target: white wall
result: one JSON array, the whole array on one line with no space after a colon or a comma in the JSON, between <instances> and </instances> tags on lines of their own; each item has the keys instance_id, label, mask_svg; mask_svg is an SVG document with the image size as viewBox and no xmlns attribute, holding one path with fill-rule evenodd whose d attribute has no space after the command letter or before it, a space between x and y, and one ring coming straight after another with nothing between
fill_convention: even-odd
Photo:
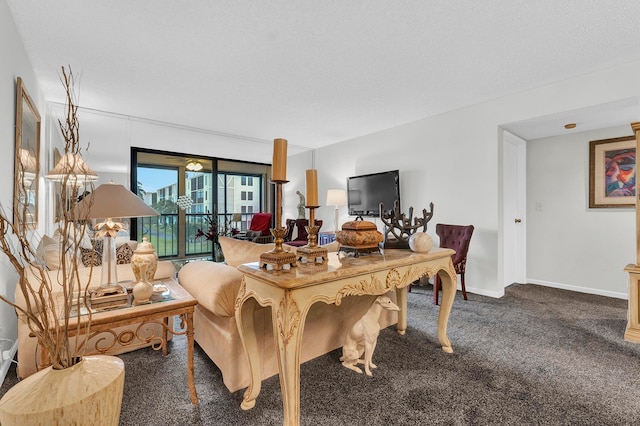
<instances>
[{"instance_id":1,"label":"white wall","mask_svg":"<svg viewBox=\"0 0 640 426\"><path fill-rule=\"evenodd\" d=\"M473 224L477 227L471 244L467 269L467 286L470 291L498 297L503 294L501 275L501 169L501 125L627 98L640 95L640 61L620 66L439 115L309 152L295 147L295 141L290 141L287 177L291 182L284 187L284 217L295 217L296 190L304 191L304 170L313 166L318 169L320 202L324 205L324 195L329 188L345 188L347 176L396 169L400 170L402 206L405 211L410 205L419 211L431 202L435 203L435 214L428 231L432 233L437 222ZM91 144L85 159L94 170L109 175L129 174L130 150L132 146L269 163L271 159L270 143L94 111L80 110L81 140ZM7 152L14 145L15 78L19 75L23 77L41 112L45 110L34 75L4 1L0 0L0 44L3 57L0 68L0 135ZM633 247L625 257L614 248L634 231L621 224L606 235L598 235L599 253L591 259L558 264L545 261L544 255L534 250L527 260L531 264L530 277L552 283L575 285L566 278L565 271L597 262L615 271L634 256ZM618 272L610 279L605 271L605 278L591 274L582 275L580 286L596 290L625 292ZM13 156L0 157L0 178L4 188L12 186ZM577 236L576 245L593 245L593 227L585 225L583 234ZM331 225L333 218L333 207L320 207L316 216ZM589 212L590 217L604 216L602 223L613 217L626 217L624 213ZM12 285L13 276L3 267L0 276L1 285ZM0 307L3 326L14 317L4 307ZM11 205L11 191L4 191L0 196L3 205ZM582 155L583 176L587 167L586 148ZM554 237L549 228L539 230L541 236ZM347 221L346 207L342 207L340 221ZM558 171L559 164L548 163L552 173ZM558 218L566 216L567 210L557 211ZM6 293L13 294L13 288L0 289ZM288 135L267 135L269 139Z\"/></svg>"},{"instance_id":2,"label":"white wall","mask_svg":"<svg viewBox=\"0 0 640 426\"><path fill-rule=\"evenodd\" d=\"M19 36L8 7L4 0L0 0L0 55L2 59L0 63L0 142L3 154L0 158L0 179L2 190L0 194L0 203L6 215L11 213L13 202L13 186L15 130L16 86L17 76L22 78L42 117L45 112L44 104L36 78ZM16 348L17 330L16 316L13 308L4 303L0 302L0 354L4 351L9 350L13 352ZM17 275L4 255L0 255L0 294L12 300L17 279ZM4 379L10 361L0 362L0 382ZM45 198L41 189L39 200L42 205ZM46 131L43 119L42 132ZM39 221L39 229L42 229L42 221ZM40 189L44 179L40 178Z\"/></svg>"},{"instance_id":3,"label":"white wall","mask_svg":"<svg viewBox=\"0 0 640 426\"><path fill-rule=\"evenodd\" d=\"M78 118L80 124L81 146L89 148L83 154L85 161L98 174L122 174L127 176L127 183L130 170L130 147L147 148L157 150L263 163L272 163L272 142L221 134L198 129L141 119L113 113L106 113L79 107ZM49 103L50 108L54 117L63 117L63 105ZM296 147L294 141L289 141L289 153L293 155L309 150L305 148ZM273 134L274 139L282 136Z\"/></svg>"},{"instance_id":4,"label":"white wall","mask_svg":"<svg viewBox=\"0 0 640 426\"><path fill-rule=\"evenodd\" d=\"M500 192L502 151L501 125L628 98L640 95L640 61L624 65L461 109L341 143L318 149L315 156L320 182L320 195L329 188L346 186L346 177L358 174L395 169L400 169L401 193L403 211L412 206L416 209L426 208L431 201L435 204L435 213L429 229L432 234L436 223L474 224L476 228L471 244L467 266L467 288L473 292L498 297L502 295L501 223L502 197ZM530 272L544 269L545 273L537 277L551 283L565 283L599 291L626 292L620 270L626 262L634 259L634 248L627 243L635 228L621 224L606 235L597 234L598 253L590 259L571 259L574 263L545 263L545 255L536 249L526 259L535 267ZM587 263L607 266L602 274L580 274L580 283L568 282L565 271L583 267ZM594 229L586 224L574 245L579 246L594 245ZM588 149L586 145L576 159L583 180L588 167ZM569 209L586 209L584 200L574 200L575 205L556 212L558 219L565 217ZM613 218L623 217L625 213L589 212L590 217L605 216L601 223ZM332 218L330 208L319 209L319 218L330 222ZM556 174L562 169L549 158L549 174ZM554 233L540 228L538 237L554 238ZM619 136L603 131L603 138ZM343 208L341 221L348 219ZM621 250L628 253L620 260ZM617 248L622 240L625 248Z\"/></svg>"},{"instance_id":5,"label":"white wall","mask_svg":"<svg viewBox=\"0 0 640 426\"><path fill-rule=\"evenodd\" d=\"M528 282L615 297L626 298L628 293L628 274L623 270L626 265L635 261L635 208L588 209L589 173L589 141L633 135L630 125L534 140L527 143L527 266Z\"/></svg>"}]
</instances>

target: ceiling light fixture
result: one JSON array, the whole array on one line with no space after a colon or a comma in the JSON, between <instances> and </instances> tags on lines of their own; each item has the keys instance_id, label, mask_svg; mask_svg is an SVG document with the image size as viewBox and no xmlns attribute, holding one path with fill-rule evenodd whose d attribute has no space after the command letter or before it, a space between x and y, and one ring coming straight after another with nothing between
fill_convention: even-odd
<instances>
[{"instance_id":1,"label":"ceiling light fixture","mask_svg":"<svg viewBox=\"0 0 640 426\"><path fill-rule=\"evenodd\" d=\"M201 170L203 169L203 165L201 163L191 160L193 161L189 161L186 165L186 169L190 171L196 172Z\"/></svg>"},{"instance_id":2,"label":"ceiling light fixture","mask_svg":"<svg viewBox=\"0 0 640 426\"><path fill-rule=\"evenodd\" d=\"M576 127L576 123L569 123L564 125L565 129L572 129Z\"/></svg>"}]
</instances>

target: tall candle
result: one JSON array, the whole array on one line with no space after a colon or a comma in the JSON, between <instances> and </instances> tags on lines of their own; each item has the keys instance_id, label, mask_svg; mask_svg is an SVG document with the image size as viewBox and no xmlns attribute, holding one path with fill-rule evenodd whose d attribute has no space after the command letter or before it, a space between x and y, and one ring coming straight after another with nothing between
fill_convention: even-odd
<instances>
[{"instance_id":1,"label":"tall candle","mask_svg":"<svg viewBox=\"0 0 640 426\"><path fill-rule=\"evenodd\" d=\"M272 180L277 181L286 181L287 153L287 140L278 138L279 139L274 139L273 151L272 170Z\"/></svg>"},{"instance_id":2,"label":"tall candle","mask_svg":"<svg viewBox=\"0 0 640 426\"><path fill-rule=\"evenodd\" d=\"M306 206L319 206L318 201L317 176L317 170L313 169L308 169L310 170L306 170Z\"/></svg>"}]
</instances>

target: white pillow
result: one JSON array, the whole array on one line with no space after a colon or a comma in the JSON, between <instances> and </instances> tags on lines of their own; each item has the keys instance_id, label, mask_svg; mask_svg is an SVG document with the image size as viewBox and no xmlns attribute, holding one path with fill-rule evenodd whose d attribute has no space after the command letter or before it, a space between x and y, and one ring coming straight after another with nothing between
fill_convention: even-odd
<instances>
[{"instance_id":1,"label":"white pillow","mask_svg":"<svg viewBox=\"0 0 640 426\"><path fill-rule=\"evenodd\" d=\"M52 238L44 235L41 240L37 248L37 255L44 261L46 265L49 270L55 270L60 269L61 264L60 245L59 239Z\"/></svg>"},{"instance_id":2,"label":"white pillow","mask_svg":"<svg viewBox=\"0 0 640 426\"><path fill-rule=\"evenodd\" d=\"M128 230L120 230L119 232L118 230L115 240L116 248L117 248L126 243L129 243L130 239L130 235ZM135 250L135 246L133 249Z\"/></svg>"},{"instance_id":3,"label":"white pillow","mask_svg":"<svg viewBox=\"0 0 640 426\"><path fill-rule=\"evenodd\" d=\"M275 243L265 244L260 244L238 239L224 237L220 237L219 241L224 255L225 261L229 266L237 267L242 264L259 261L260 257L260 254L271 250L275 247Z\"/></svg>"},{"instance_id":4,"label":"white pillow","mask_svg":"<svg viewBox=\"0 0 640 426\"><path fill-rule=\"evenodd\" d=\"M93 247L92 241L88 234L87 235L86 228L82 236L81 237L80 243L80 247L84 249L92 249ZM62 228L58 228L54 233L54 238L58 240L60 242L63 237L63 230ZM69 238L70 242L71 242L73 237ZM69 226L74 226L71 224L69 224ZM72 232L70 235L73 236Z\"/></svg>"},{"instance_id":5,"label":"white pillow","mask_svg":"<svg viewBox=\"0 0 640 426\"><path fill-rule=\"evenodd\" d=\"M219 240L224 255L225 261L229 266L237 267L242 264L259 261L261 254L271 250L275 247L275 243L265 244L260 244L238 239L224 237L220 237ZM339 247L339 243L336 241L319 247L327 248L328 252L336 252ZM286 244L283 246L285 251L291 251L295 254L298 247L287 246Z\"/></svg>"}]
</instances>

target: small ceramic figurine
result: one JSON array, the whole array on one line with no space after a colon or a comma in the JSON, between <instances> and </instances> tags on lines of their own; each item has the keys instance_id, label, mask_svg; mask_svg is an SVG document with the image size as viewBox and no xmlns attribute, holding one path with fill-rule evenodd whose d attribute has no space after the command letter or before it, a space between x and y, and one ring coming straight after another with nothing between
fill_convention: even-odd
<instances>
[{"instance_id":1,"label":"small ceramic figurine","mask_svg":"<svg viewBox=\"0 0 640 426\"><path fill-rule=\"evenodd\" d=\"M305 219L306 217L306 204L305 197L300 191L296 191L296 193L299 197L299 203L297 204L298 214L298 219Z\"/></svg>"},{"instance_id":2,"label":"small ceramic figurine","mask_svg":"<svg viewBox=\"0 0 640 426\"><path fill-rule=\"evenodd\" d=\"M365 315L359 320L354 325L349 331L346 336L342 351L343 354L340 360L345 367L362 374L362 370L356 364L364 364L365 372L368 376L372 376L371 368L378 368L372 361L372 356L375 349L380 329L378 321L383 310L400 311L399 307L387 296L382 295L377 297L374 302Z\"/></svg>"}]
</instances>

